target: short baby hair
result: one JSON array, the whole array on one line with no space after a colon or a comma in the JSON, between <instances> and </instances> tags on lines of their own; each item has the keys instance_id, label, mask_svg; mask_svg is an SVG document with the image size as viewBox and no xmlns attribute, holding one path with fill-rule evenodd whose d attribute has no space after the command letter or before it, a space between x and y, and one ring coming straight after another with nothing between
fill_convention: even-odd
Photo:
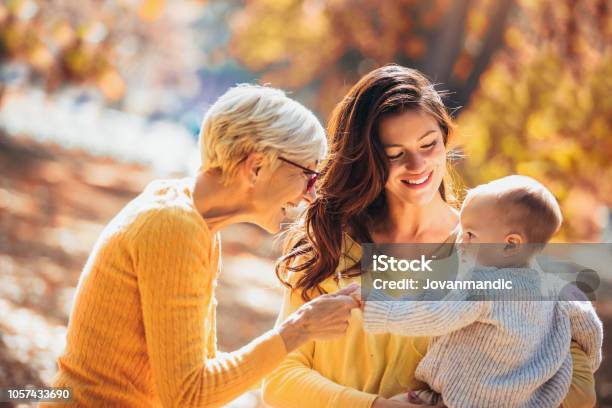
<instances>
[{"instance_id":1,"label":"short baby hair","mask_svg":"<svg viewBox=\"0 0 612 408\"><path fill-rule=\"evenodd\" d=\"M305 163L323 159L327 150L327 143L324 129L314 114L304 106L286 96L283 91L272 87L246 84L241 84L231 88L216 101L206 113L202 123L199 139L202 165L200 170L220 169L224 180L232 176L240 162L249 154L255 152L263 153L266 159L272 162L280 155L286 158Z\"/></svg>"},{"instance_id":2,"label":"short baby hair","mask_svg":"<svg viewBox=\"0 0 612 408\"><path fill-rule=\"evenodd\" d=\"M519 227L528 243L543 244L547 243L560 227L563 219L559 205L553 194L541 183L530 177L518 175L513 175L494 180L488 183L480 185L468 191L465 199L467 200L476 194L484 194L495 197L507 225L514 227Z\"/></svg>"}]
</instances>

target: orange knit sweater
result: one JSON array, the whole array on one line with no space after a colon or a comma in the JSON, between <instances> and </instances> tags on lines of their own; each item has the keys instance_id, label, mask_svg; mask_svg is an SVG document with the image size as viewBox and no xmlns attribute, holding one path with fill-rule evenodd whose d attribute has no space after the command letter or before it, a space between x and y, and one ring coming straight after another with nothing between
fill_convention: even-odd
<instances>
[{"instance_id":1,"label":"orange knit sweater","mask_svg":"<svg viewBox=\"0 0 612 408\"><path fill-rule=\"evenodd\" d=\"M192 198L193 179L154 181L134 200L127 205L104 230L88 260L79 282L68 329L66 350L58 360L59 370L52 386L73 388L73 400L70 405L89 407L203 407L223 405L249 389L270 372L286 357L284 342L274 329L234 353L219 355L216 349L215 310L216 301L214 296L220 249L219 235L214 236L194 206Z\"/></svg>"}]
</instances>

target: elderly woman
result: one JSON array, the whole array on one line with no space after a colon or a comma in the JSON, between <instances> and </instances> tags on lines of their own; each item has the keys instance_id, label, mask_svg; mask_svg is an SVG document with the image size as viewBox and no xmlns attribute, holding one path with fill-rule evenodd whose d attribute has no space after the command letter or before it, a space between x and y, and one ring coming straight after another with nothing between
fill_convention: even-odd
<instances>
[{"instance_id":1,"label":"elderly woman","mask_svg":"<svg viewBox=\"0 0 612 408\"><path fill-rule=\"evenodd\" d=\"M216 351L215 289L220 260L220 230L234 223L252 222L273 233L277 231L288 207L296 206L302 200L313 201L312 188L317 175L314 167L327 151L324 130L311 112L276 89L244 85L229 90L210 109L204 119L200 137L202 168L194 179L155 181L121 211L104 230L87 262L80 280L68 329L66 350L59 359L59 371L52 385L72 388L74 404L80 406L133 407L188 407L221 406L246 391L274 369L288 354L306 341L323 340L345 333L352 308L358 305L349 295L353 288L310 302L272 329L236 352L220 355Z\"/></svg>"},{"instance_id":2,"label":"elderly woman","mask_svg":"<svg viewBox=\"0 0 612 408\"><path fill-rule=\"evenodd\" d=\"M277 272L285 281L287 288L279 321L301 307L307 301L359 279L363 243L441 243L440 249L450 248L458 237L459 216L453 204L453 190L448 165L453 124L441 99L431 83L418 71L391 64L372 71L359 81L338 105L330 118L328 131L331 142L329 159L323 168L318 197L310 205L302 221L296 225L296 235L290 239L291 244ZM428 349L429 337L406 337L393 334L372 334L364 332L362 313L353 313L346 336L330 341L309 341L295 351L267 378L263 395L268 404L277 407L307 408L316 407L390 408L414 407L405 397L406 391L425 387L415 376L416 368ZM583 350L574 342L571 347L573 362L573 375L571 387L562 407L591 407L594 403L594 382L589 362ZM403 393L403 401L391 398ZM444 254L436 258L445 263Z\"/></svg>"}]
</instances>

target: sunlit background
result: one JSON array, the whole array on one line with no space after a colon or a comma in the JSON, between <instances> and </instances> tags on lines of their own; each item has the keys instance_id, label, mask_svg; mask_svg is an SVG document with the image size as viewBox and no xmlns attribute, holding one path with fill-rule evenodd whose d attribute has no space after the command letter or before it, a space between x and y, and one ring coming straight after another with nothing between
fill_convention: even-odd
<instances>
[{"instance_id":1,"label":"sunlit background","mask_svg":"<svg viewBox=\"0 0 612 408\"><path fill-rule=\"evenodd\" d=\"M612 241L612 52L612 6L609 0L398 0L247 0L243 1L147 0L1 0L0 13L0 387L48 384L56 369L56 358L63 348L69 310L80 271L103 225L153 178L190 175L198 168L197 137L200 121L208 106L230 86L239 82L261 82L282 88L317 113L322 122L353 83L373 68L393 62L423 70L443 90L451 91L445 99L460 125L457 145L466 157L456 168L465 187L513 173L527 174L545 182L561 201L566 223L556 241L605 242ZM219 347L225 351L235 349L272 326L280 301L280 290L273 276L273 261L280 247L271 237L253 226L238 226L224 232L224 266L219 289ZM607 340L604 363L596 375L600 407L612 407L612 343ZM234 407L262 407L257 392L251 392L233 403ZM612 303L599 302L596 306L612 336Z\"/></svg>"}]
</instances>

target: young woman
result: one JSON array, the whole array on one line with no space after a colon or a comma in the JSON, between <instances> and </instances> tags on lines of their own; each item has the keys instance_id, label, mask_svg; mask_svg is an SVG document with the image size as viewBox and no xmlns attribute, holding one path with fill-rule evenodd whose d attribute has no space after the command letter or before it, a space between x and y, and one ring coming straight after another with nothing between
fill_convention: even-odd
<instances>
[{"instance_id":1,"label":"young woman","mask_svg":"<svg viewBox=\"0 0 612 408\"><path fill-rule=\"evenodd\" d=\"M329 121L330 155L324 166L317 199L312 202L291 238L289 249L278 265L277 273L288 285L279 321L300 307L306 301L359 280L360 243L453 243L457 237L459 217L453 205L452 185L447 168L453 125L440 97L430 82L418 71L391 64L372 71L357 83L335 109ZM362 326L362 316L357 312L352 315L346 336L332 341L310 341L296 350L266 379L263 396L268 404L279 407L412 407L410 403L388 399L398 394L423 387L414 377L415 369L428 348L428 338L402 337L390 334L376 335L364 333ZM574 367L572 386L564 402L563 407L591 407L594 403L594 382L586 354L574 343L571 349Z\"/></svg>"},{"instance_id":2,"label":"young woman","mask_svg":"<svg viewBox=\"0 0 612 408\"><path fill-rule=\"evenodd\" d=\"M66 350L59 360L59 371L53 383L54 387L71 388L73 398L69 405L84 407L206 407L223 405L247 390L269 373L293 350L307 340L325 340L345 333L351 309L358 304L348 295L354 287L313 301L289 316L274 329L235 352L219 356L216 351L215 290L220 253L220 230L233 223L250 222L276 233L287 207L296 205L302 200L312 201L316 162L324 156L326 149L324 131L312 113L276 89L256 86L240 86L227 91L209 110L203 122L200 140L203 167L195 179L157 181L150 184L141 195L127 205L104 230L91 255L80 279L68 329Z\"/></svg>"}]
</instances>

